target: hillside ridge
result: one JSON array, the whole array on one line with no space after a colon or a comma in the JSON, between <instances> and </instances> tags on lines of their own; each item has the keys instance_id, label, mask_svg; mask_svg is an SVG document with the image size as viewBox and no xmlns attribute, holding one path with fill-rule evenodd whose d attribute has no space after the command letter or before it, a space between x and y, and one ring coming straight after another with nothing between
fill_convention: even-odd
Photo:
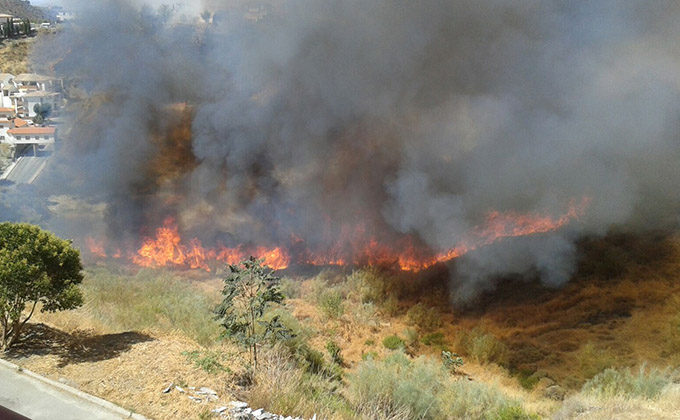
<instances>
[{"instance_id":1,"label":"hillside ridge","mask_svg":"<svg viewBox=\"0 0 680 420\"><path fill-rule=\"evenodd\" d=\"M30 1L24 0L0 0L0 14L9 14L19 18L37 21L46 19L46 15L43 9L39 7L31 5Z\"/></svg>"}]
</instances>

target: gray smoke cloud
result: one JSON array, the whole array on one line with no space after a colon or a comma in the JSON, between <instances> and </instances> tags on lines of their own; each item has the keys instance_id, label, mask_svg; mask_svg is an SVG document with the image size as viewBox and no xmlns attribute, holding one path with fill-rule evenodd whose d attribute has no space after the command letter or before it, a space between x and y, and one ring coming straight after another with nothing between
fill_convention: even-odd
<instances>
[{"instance_id":1,"label":"gray smoke cloud","mask_svg":"<svg viewBox=\"0 0 680 420\"><path fill-rule=\"evenodd\" d=\"M51 173L52 191L93 196L108 203L109 236L138 239L141 229L158 227L164 215L176 215L182 229L208 242L289 243L292 234L314 250L330 246L350 227L359 225L385 243L395 243L407 234L434 252L446 251L479 226L490 211L545 214L560 217L574 200L590 199L582 218L554 232L498 242L460 258L452 268L458 285L457 298L464 299L493 284L495 278L511 273L538 274L548 285L562 285L573 272L576 255L575 239L588 235L604 235L613 225L633 229L677 226L680 192L680 50L680 3L672 1L593 2L476 0L448 2L433 0L283 0L261 3L268 14L256 23L243 18L250 3L234 1L187 2L178 10L140 1L107 0L76 3L82 18L46 42L35 58L60 56L55 73L72 81L91 99L72 106L70 130ZM178 115L187 115L191 133L187 143L157 143L178 121ZM170 104L186 104L184 113L167 111ZM215 13L208 23L197 17L202 10Z\"/></svg>"}]
</instances>

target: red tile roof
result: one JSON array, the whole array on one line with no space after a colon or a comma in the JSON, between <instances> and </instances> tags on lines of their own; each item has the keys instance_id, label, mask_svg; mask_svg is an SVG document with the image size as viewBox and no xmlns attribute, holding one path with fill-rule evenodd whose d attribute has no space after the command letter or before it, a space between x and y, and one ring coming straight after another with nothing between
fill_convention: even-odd
<instances>
[{"instance_id":1,"label":"red tile roof","mask_svg":"<svg viewBox=\"0 0 680 420\"><path fill-rule=\"evenodd\" d=\"M8 133L14 135L32 135L34 134L39 135L43 135L45 134L50 135L54 135L56 130L55 127L26 127L22 128L16 128L8 130Z\"/></svg>"}]
</instances>

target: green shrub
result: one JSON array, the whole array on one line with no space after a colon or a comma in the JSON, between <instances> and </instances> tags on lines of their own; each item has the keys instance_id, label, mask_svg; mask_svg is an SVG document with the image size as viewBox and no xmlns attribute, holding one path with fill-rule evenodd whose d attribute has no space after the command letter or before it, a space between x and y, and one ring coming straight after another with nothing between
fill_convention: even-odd
<instances>
[{"instance_id":1,"label":"green shrub","mask_svg":"<svg viewBox=\"0 0 680 420\"><path fill-rule=\"evenodd\" d=\"M384 303L388 290L388 286L385 276L376 268L370 267L354 271L346 280L352 298L361 302L366 303L372 302L378 304Z\"/></svg>"},{"instance_id":2,"label":"green shrub","mask_svg":"<svg viewBox=\"0 0 680 420\"><path fill-rule=\"evenodd\" d=\"M513 399L507 397L496 388L477 381L456 380L449 383L442 392L440 396L441 405L441 409L446 419L455 419L478 420L499 419L509 407L520 406L519 402Z\"/></svg>"},{"instance_id":3,"label":"green shrub","mask_svg":"<svg viewBox=\"0 0 680 420\"><path fill-rule=\"evenodd\" d=\"M532 370L524 369L517 372L517 380L521 387L529 391L533 389L539 381L539 379Z\"/></svg>"},{"instance_id":4,"label":"green shrub","mask_svg":"<svg viewBox=\"0 0 680 420\"><path fill-rule=\"evenodd\" d=\"M275 413L293 413L303 418L311 418L315 414L320 418L330 419L335 418L350 418L351 408L347 400L337 392L338 382L324 371L319 374L314 374L299 367L297 361L279 347L272 350L267 349L263 352L261 360L261 367L255 374L255 380L253 384L246 392L245 398L252 405Z\"/></svg>"},{"instance_id":5,"label":"green shrub","mask_svg":"<svg viewBox=\"0 0 680 420\"><path fill-rule=\"evenodd\" d=\"M619 397L630 398L635 397L647 399L653 399L659 396L666 386L672 382L671 374L667 371L661 371L653 369L647 373L644 364L640 369L637 375L632 374L629 370L618 370L609 368L600 373L585 383L582 389L583 393L597 396L598 397Z\"/></svg>"},{"instance_id":6,"label":"green shrub","mask_svg":"<svg viewBox=\"0 0 680 420\"><path fill-rule=\"evenodd\" d=\"M408 310L406 314L408 320L410 324L416 326L424 331L430 331L438 328L442 325L441 314L434 308L427 306L422 302L415 305Z\"/></svg>"},{"instance_id":7,"label":"green shrub","mask_svg":"<svg viewBox=\"0 0 680 420\"><path fill-rule=\"evenodd\" d=\"M435 332L433 333L425 334L421 339L422 343L427 346L438 346L440 347L445 345L445 338L443 333L439 332Z\"/></svg>"},{"instance_id":8,"label":"green shrub","mask_svg":"<svg viewBox=\"0 0 680 420\"><path fill-rule=\"evenodd\" d=\"M415 329L411 328L406 328L403 332L405 338L404 341L407 346L412 347L417 347L419 343L419 338L418 333Z\"/></svg>"},{"instance_id":9,"label":"green shrub","mask_svg":"<svg viewBox=\"0 0 680 420\"><path fill-rule=\"evenodd\" d=\"M404 348L404 342L401 338L396 335L391 335L384 338L382 344L383 342L384 347L391 350L396 350L402 348Z\"/></svg>"},{"instance_id":10,"label":"green shrub","mask_svg":"<svg viewBox=\"0 0 680 420\"><path fill-rule=\"evenodd\" d=\"M367 351L369 352L362 353L362 360L378 360L378 353L374 351Z\"/></svg>"},{"instance_id":11,"label":"green shrub","mask_svg":"<svg viewBox=\"0 0 680 420\"><path fill-rule=\"evenodd\" d=\"M378 327L378 320L376 316L376 311L374 303L364 303L353 305L351 313L353 318L352 322L356 324L371 327Z\"/></svg>"},{"instance_id":12,"label":"green shrub","mask_svg":"<svg viewBox=\"0 0 680 420\"><path fill-rule=\"evenodd\" d=\"M354 375L349 377L348 397L354 408L363 418L389 418L435 420L462 419L471 420L531 420L539 418L523 412L519 401L506 397L497 389L479 382L463 380L453 380L439 364L425 357L409 360L402 352L394 352L383 361L367 360L360 363ZM379 417L374 414L378 412L382 413Z\"/></svg>"},{"instance_id":13,"label":"green shrub","mask_svg":"<svg viewBox=\"0 0 680 420\"><path fill-rule=\"evenodd\" d=\"M375 345L375 340L372 339L368 339L363 343L367 346L371 346Z\"/></svg>"},{"instance_id":14,"label":"green shrub","mask_svg":"<svg viewBox=\"0 0 680 420\"><path fill-rule=\"evenodd\" d=\"M188 352L186 351L181 354L187 357L187 361L194 363L195 366L211 374L216 374L220 372L230 372L229 368L224 366L221 362L225 360L225 356L220 353L208 351L203 352L199 351L192 351Z\"/></svg>"},{"instance_id":15,"label":"green shrub","mask_svg":"<svg viewBox=\"0 0 680 420\"><path fill-rule=\"evenodd\" d=\"M340 366L344 366L344 359L342 358L340 346L333 340L329 340L326 344L326 348L332 361Z\"/></svg>"},{"instance_id":16,"label":"green shrub","mask_svg":"<svg viewBox=\"0 0 680 420\"><path fill-rule=\"evenodd\" d=\"M492 414L487 417L490 420L540 420L540 416L533 414L529 414L524 411L521 406L515 405L511 405L509 406L505 406L501 408L495 413Z\"/></svg>"},{"instance_id":17,"label":"green shrub","mask_svg":"<svg viewBox=\"0 0 680 420\"><path fill-rule=\"evenodd\" d=\"M577 351L576 354L578 366L582 376L586 378L591 378L607 369L612 368L618 364L617 356L611 349L599 347L590 342L588 342Z\"/></svg>"},{"instance_id":18,"label":"green shrub","mask_svg":"<svg viewBox=\"0 0 680 420\"><path fill-rule=\"evenodd\" d=\"M383 361L367 360L360 363L355 374L350 377L349 390L350 400L358 412L378 410L385 414L385 418L389 418L389 414L408 411L408 418L417 419L438 419L440 415L439 404L437 395L442 386L444 375L441 367L422 357L411 362L403 353L395 352Z\"/></svg>"},{"instance_id":19,"label":"green shrub","mask_svg":"<svg viewBox=\"0 0 680 420\"><path fill-rule=\"evenodd\" d=\"M445 368L450 372L455 373L459 367L463 366L464 363L462 358L458 354L447 351L442 351L441 358L442 356L442 362Z\"/></svg>"},{"instance_id":20,"label":"green shrub","mask_svg":"<svg viewBox=\"0 0 680 420\"><path fill-rule=\"evenodd\" d=\"M284 296L289 299L293 299L301 297L301 287L300 282L295 280L288 277L283 277L280 282L280 289Z\"/></svg>"},{"instance_id":21,"label":"green shrub","mask_svg":"<svg viewBox=\"0 0 680 420\"><path fill-rule=\"evenodd\" d=\"M344 311L343 298L342 293L336 289L330 289L321 293L318 303L321 312L326 318L335 319L341 317Z\"/></svg>"},{"instance_id":22,"label":"green shrub","mask_svg":"<svg viewBox=\"0 0 680 420\"><path fill-rule=\"evenodd\" d=\"M384 315L392 317L398 315L399 311L399 304L398 300L395 295L390 294L390 295L381 305L381 310Z\"/></svg>"},{"instance_id":23,"label":"green shrub","mask_svg":"<svg viewBox=\"0 0 680 420\"><path fill-rule=\"evenodd\" d=\"M495 363L499 365L504 365L507 363L508 353L507 347L491 333L487 333L477 327L469 332L461 334L459 341L459 347L461 347L464 353L477 362L482 364L491 363Z\"/></svg>"}]
</instances>

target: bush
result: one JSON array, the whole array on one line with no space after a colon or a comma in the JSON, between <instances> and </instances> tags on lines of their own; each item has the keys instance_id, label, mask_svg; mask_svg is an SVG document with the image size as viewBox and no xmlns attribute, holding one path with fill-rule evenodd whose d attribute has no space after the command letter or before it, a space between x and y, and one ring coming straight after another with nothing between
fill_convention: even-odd
<instances>
[{"instance_id":1,"label":"bush","mask_svg":"<svg viewBox=\"0 0 680 420\"><path fill-rule=\"evenodd\" d=\"M383 274L377 268L372 267L354 271L351 275L347 277L347 282L350 292L351 297L363 303L367 303L372 302L378 304L383 303L388 293L388 287L387 282Z\"/></svg>"},{"instance_id":2,"label":"bush","mask_svg":"<svg viewBox=\"0 0 680 420\"><path fill-rule=\"evenodd\" d=\"M436 346L441 347L446 345L445 340L444 334L440 332L425 334L421 339L422 343L427 346Z\"/></svg>"},{"instance_id":3,"label":"bush","mask_svg":"<svg viewBox=\"0 0 680 420\"><path fill-rule=\"evenodd\" d=\"M434 308L426 306L424 303L418 303L408 310L406 315L410 324L416 326L424 331L430 331L438 328L442 325L441 314Z\"/></svg>"},{"instance_id":4,"label":"bush","mask_svg":"<svg viewBox=\"0 0 680 420\"><path fill-rule=\"evenodd\" d=\"M447 351L442 351L441 358L442 356L442 362L445 368L450 372L455 373L459 367L463 366L464 363L462 358L458 354Z\"/></svg>"},{"instance_id":5,"label":"bush","mask_svg":"<svg viewBox=\"0 0 680 420\"><path fill-rule=\"evenodd\" d=\"M401 412L408 411L407 418L416 419L438 419L440 414L437 395L442 386L444 375L441 367L422 357L411 362L403 353L395 352L383 361L368 360L361 362L354 375L350 377L349 390L350 400L357 411L365 416L367 411L371 412L377 410L385 413L386 417Z\"/></svg>"},{"instance_id":6,"label":"bush","mask_svg":"<svg viewBox=\"0 0 680 420\"><path fill-rule=\"evenodd\" d=\"M535 375L533 371L528 369L521 369L517 374L517 380L521 387L529 391L533 389L539 381L539 376Z\"/></svg>"},{"instance_id":7,"label":"bush","mask_svg":"<svg viewBox=\"0 0 680 420\"><path fill-rule=\"evenodd\" d=\"M491 333L486 333L478 328L476 328L467 333L462 333L458 341L458 345L466 355L475 361L482 364L491 363L495 363L499 365L504 365L507 363L508 353L507 347Z\"/></svg>"},{"instance_id":8,"label":"bush","mask_svg":"<svg viewBox=\"0 0 680 420\"><path fill-rule=\"evenodd\" d=\"M347 401L336 391L338 383L325 375L312 374L298 367L296 361L289 356L286 351L277 346L273 349L264 349L261 356L260 369L255 372L254 386L248 389L246 397L248 402L254 407L262 408L268 411L282 414L299 416L303 418L312 418L315 414L319 418L331 419L341 417L351 418L351 408Z\"/></svg>"},{"instance_id":9,"label":"bush","mask_svg":"<svg viewBox=\"0 0 680 420\"><path fill-rule=\"evenodd\" d=\"M383 340L383 344L387 349L394 350L404 348L405 345L403 340L399 337L396 335L392 335L385 337Z\"/></svg>"},{"instance_id":10,"label":"bush","mask_svg":"<svg viewBox=\"0 0 680 420\"><path fill-rule=\"evenodd\" d=\"M224 355L217 352L205 351L207 352L194 351L188 352L186 351L181 354L186 356L188 361L194 363L195 366L211 374L215 374L221 372L230 372L229 368L224 366L221 362L225 359Z\"/></svg>"},{"instance_id":11,"label":"bush","mask_svg":"<svg viewBox=\"0 0 680 420\"><path fill-rule=\"evenodd\" d=\"M344 366L344 359L342 358L340 346L333 340L329 340L326 345L326 348L332 361L340 366Z\"/></svg>"},{"instance_id":12,"label":"bush","mask_svg":"<svg viewBox=\"0 0 680 420\"><path fill-rule=\"evenodd\" d=\"M355 410L364 418L400 418L434 420L456 419L477 420L529 420L538 418L524 412L519 401L505 397L499 390L481 383L464 380L453 380L439 364L425 357L409 360L402 352L394 352L383 361L369 359L360 363L354 375L350 376L348 396ZM378 412L383 414L379 417L374 414Z\"/></svg>"},{"instance_id":13,"label":"bush","mask_svg":"<svg viewBox=\"0 0 680 420\"><path fill-rule=\"evenodd\" d=\"M319 298L318 303L320 311L326 318L335 319L341 317L344 311L343 298L342 293L336 289L331 289L322 293Z\"/></svg>"},{"instance_id":14,"label":"bush","mask_svg":"<svg viewBox=\"0 0 680 420\"><path fill-rule=\"evenodd\" d=\"M381 307L382 313L387 316L394 317L399 313L399 304L398 300L394 295L390 295L382 304Z\"/></svg>"},{"instance_id":15,"label":"bush","mask_svg":"<svg viewBox=\"0 0 680 420\"><path fill-rule=\"evenodd\" d=\"M287 277L283 277L280 282L280 286L281 292L284 296L284 297L289 299L293 299L301 297L301 286L299 282Z\"/></svg>"},{"instance_id":16,"label":"bush","mask_svg":"<svg viewBox=\"0 0 680 420\"><path fill-rule=\"evenodd\" d=\"M581 373L584 378L591 378L607 369L612 368L617 364L617 356L610 348L603 348L595 346L592 342L588 342L576 352L578 367Z\"/></svg>"},{"instance_id":17,"label":"bush","mask_svg":"<svg viewBox=\"0 0 680 420\"><path fill-rule=\"evenodd\" d=\"M457 380L449 384L445 389L440 397L442 410L445 414L445 418L473 420L506 419L516 418L514 417L501 417L508 415L508 410L512 407L520 407L519 402L504 395L497 389L480 382L461 380ZM515 417L521 419L532 419L532 416Z\"/></svg>"},{"instance_id":18,"label":"bush","mask_svg":"<svg viewBox=\"0 0 680 420\"><path fill-rule=\"evenodd\" d=\"M661 371L653 369L647 373L644 364L640 369L637 375L632 374L629 370L619 370L608 368L585 383L582 389L582 393L593 395L597 397L619 397L628 398L635 397L647 399L653 399L659 396L666 387L672 382L671 377L668 371Z\"/></svg>"}]
</instances>

